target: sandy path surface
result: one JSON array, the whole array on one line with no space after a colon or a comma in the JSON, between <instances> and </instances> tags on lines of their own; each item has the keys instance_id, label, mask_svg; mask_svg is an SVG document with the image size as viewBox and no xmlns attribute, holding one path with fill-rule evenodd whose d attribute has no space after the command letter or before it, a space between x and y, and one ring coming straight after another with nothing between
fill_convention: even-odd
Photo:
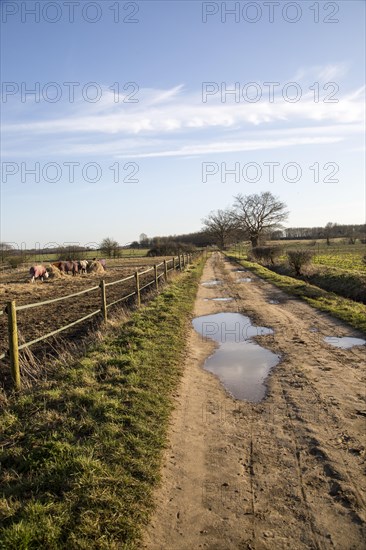
<instances>
[{"instance_id":1,"label":"sandy path surface","mask_svg":"<svg viewBox=\"0 0 366 550\"><path fill-rule=\"evenodd\" d=\"M214 550L243 549L322 549L359 550L365 548L366 503L365 454L365 346L344 350L323 343L323 336L361 336L347 326L311 308L251 274L235 273L237 267L216 253L206 264L202 280L221 279L224 284L209 288L200 285L195 307L196 316L225 311L238 312L249 316L256 325L274 328L274 334L256 338L257 342L281 356L282 360L268 379L268 396L259 404L236 400L227 393L218 379L201 367L214 348L214 343L205 341L192 329L189 338L185 372L176 399L176 407L172 419L169 444L165 456L161 485L156 494L156 511L146 531L142 547L153 550L181 550L203 548ZM212 302L203 298L230 296L235 299L230 302ZM251 276L251 283L236 283L239 276ZM269 300L277 300L280 304L268 304Z\"/></svg>"}]
</instances>

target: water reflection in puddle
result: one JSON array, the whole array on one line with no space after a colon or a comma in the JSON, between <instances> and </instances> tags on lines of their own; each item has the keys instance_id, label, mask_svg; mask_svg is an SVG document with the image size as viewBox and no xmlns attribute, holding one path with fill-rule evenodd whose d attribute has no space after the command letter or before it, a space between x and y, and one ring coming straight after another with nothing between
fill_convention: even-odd
<instances>
[{"instance_id":1,"label":"water reflection in puddle","mask_svg":"<svg viewBox=\"0 0 366 550\"><path fill-rule=\"evenodd\" d=\"M272 334L274 330L264 327L257 327L252 325L249 318L237 313L221 313L199 317L193 320L193 326L204 338L213 340L219 343L219 348L205 361L204 368L218 377L230 393L237 399L259 402L265 397L266 389L264 382L270 371L279 361L279 356L249 339L255 336Z\"/></svg>"},{"instance_id":2,"label":"water reflection in puddle","mask_svg":"<svg viewBox=\"0 0 366 550\"><path fill-rule=\"evenodd\" d=\"M222 282L221 280L217 280L213 279L213 280L206 281L201 283L203 287L204 286L213 286L217 285L222 284Z\"/></svg>"},{"instance_id":3,"label":"water reflection in puddle","mask_svg":"<svg viewBox=\"0 0 366 550\"><path fill-rule=\"evenodd\" d=\"M365 345L366 341L366 340L358 338L348 337L324 337L324 341L329 344L336 347L344 349L348 349L354 347L352 346L356 346Z\"/></svg>"},{"instance_id":4,"label":"water reflection in puddle","mask_svg":"<svg viewBox=\"0 0 366 550\"><path fill-rule=\"evenodd\" d=\"M237 279L237 282L250 282L253 280L249 277L243 277L245 278L241 278Z\"/></svg>"},{"instance_id":5,"label":"water reflection in puddle","mask_svg":"<svg viewBox=\"0 0 366 550\"><path fill-rule=\"evenodd\" d=\"M204 301L219 301L223 302L228 301L232 301L233 299L234 298L226 297L220 297L216 298L205 298Z\"/></svg>"},{"instance_id":6,"label":"water reflection in puddle","mask_svg":"<svg viewBox=\"0 0 366 550\"><path fill-rule=\"evenodd\" d=\"M268 302L269 304L273 304L276 305L280 303L278 300L269 300Z\"/></svg>"}]
</instances>

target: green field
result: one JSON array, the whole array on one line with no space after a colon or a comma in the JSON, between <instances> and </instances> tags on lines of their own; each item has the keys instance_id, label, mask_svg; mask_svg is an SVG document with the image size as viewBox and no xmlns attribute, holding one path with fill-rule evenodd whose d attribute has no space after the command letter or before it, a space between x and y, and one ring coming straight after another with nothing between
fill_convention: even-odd
<instances>
[{"instance_id":1,"label":"green field","mask_svg":"<svg viewBox=\"0 0 366 550\"><path fill-rule=\"evenodd\" d=\"M268 241L266 244L270 246L279 246L285 251L279 259L279 263L285 263L287 258L285 253L289 250L300 249L306 249L312 251L314 255L312 261L313 265L317 265L351 271L358 271L366 273L366 265L363 261L366 251L366 244L363 244L358 241L354 244L350 244L342 239L332 239L330 245L327 246L326 239L316 241L304 240L294 240ZM245 243L237 245L231 250L236 254L245 257L250 250L250 245Z\"/></svg>"},{"instance_id":2,"label":"green field","mask_svg":"<svg viewBox=\"0 0 366 550\"><path fill-rule=\"evenodd\" d=\"M358 243L351 245L343 240L333 240L329 246L325 240L316 242L303 240L299 241L287 240L289 241L271 241L266 244L283 248L283 254L276 260L275 265L263 265L247 258L250 253L250 246L246 244L237 245L229 251L229 255L237 259L246 267L282 289L303 299L315 307L328 312L345 321L355 328L365 331L366 327L366 264L362 261L366 251L366 245ZM308 249L314 253L311 264L303 269L303 275L298 278L288 264L286 254L287 250Z\"/></svg>"}]
</instances>

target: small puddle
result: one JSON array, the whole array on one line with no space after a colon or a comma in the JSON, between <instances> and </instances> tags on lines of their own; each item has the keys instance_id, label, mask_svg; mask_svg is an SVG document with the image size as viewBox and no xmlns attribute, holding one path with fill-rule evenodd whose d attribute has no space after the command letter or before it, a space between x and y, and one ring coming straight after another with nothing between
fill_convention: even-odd
<instances>
[{"instance_id":1,"label":"small puddle","mask_svg":"<svg viewBox=\"0 0 366 550\"><path fill-rule=\"evenodd\" d=\"M315 327L311 327L310 326L309 331L314 333L319 332L319 329Z\"/></svg>"},{"instance_id":2,"label":"small puddle","mask_svg":"<svg viewBox=\"0 0 366 550\"><path fill-rule=\"evenodd\" d=\"M216 280L211 280L200 283L203 285L201 286L213 286L217 285L222 284L222 281L220 280L218 280L214 279Z\"/></svg>"},{"instance_id":3,"label":"small puddle","mask_svg":"<svg viewBox=\"0 0 366 550\"><path fill-rule=\"evenodd\" d=\"M232 271L240 273L245 273L245 269L236 269Z\"/></svg>"},{"instance_id":4,"label":"small puddle","mask_svg":"<svg viewBox=\"0 0 366 550\"><path fill-rule=\"evenodd\" d=\"M271 304L278 305L280 302L277 300L269 300L268 303Z\"/></svg>"},{"instance_id":5,"label":"small puddle","mask_svg":"<svg viewBox=\"0 0 366 550\"><path fill-rule=\"evenodd\" d=\"M245 278L241 278L237 279L237 282L251 282L252 280L252 279L248 277L243 277Z\"/></svg>"},{"instance_id":6,"label":"small puddle","mask_svg":"<svg viewBox=\"0 0 366 550\"><path fill-rule=\"evenodd\" d=\"M192 323L196 331L206 339L212 339L220 344L218 349L205 361L204 368L218 377L229 392L237 399L255 402L259 402L265 397L266 389L264 382L270 371L280 360L279 356L249 339L255 336L273 334L273 330L269 328L253 326L249 317L236 313L219 313L195 318Z\"/></svg>"},{"instance_id":7,"label":"small puddle","mask_svg":"<svg viewBox=\"0 0 366 550\"><path fill-rule=\"evenodd\" d=\"M222 302L231 301L233 300L233 298L227 297L219 297L217 298L205 298L204 301L218 301Z\"/></svg>"},{"instance_id":8,"label":"small puddle","mask_svg":"<svg viewBox=\"0 0 366 550\"><path fill-rule=\"evenodd\" d=\"M324 341L332 346L344 349L348 349L353 347L354 346L359 346L364 345L366 344L366 340L358 338L348 337L324 337Z\"/></svg>"}]
</instances>

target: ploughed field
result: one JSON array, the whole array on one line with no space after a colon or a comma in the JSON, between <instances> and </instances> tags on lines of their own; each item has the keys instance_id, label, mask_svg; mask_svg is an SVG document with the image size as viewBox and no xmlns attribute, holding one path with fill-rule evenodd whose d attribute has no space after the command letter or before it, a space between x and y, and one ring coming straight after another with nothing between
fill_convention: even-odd
<instances>
[{"instance_id":1,"label":"ploughed field","mask_svg":"<svg viewBox=\"0 0 366 550\"><path fill-rule=\"evenodd\" d=\"M55 330L95 311L101 307L101 292L99 286L100 282L103 278L107 284L135 274L136 270L142 271L169 258L149 258L121 259L107 262L107 269L103 274L89 273L83 275L79 274L75 276L65 274L59 278L45 279L43 283L39 280L32 284L29 279L29 267L5 272L0 275L0 311L4 310L7 302L14 300L18 306L49 300L75 293L94 287L99 287L91 292L57 302L19 311L17 313L19 344L30 341ZM122 283L106 287L107 303L113 302L135 290L135 279ZM0 317L0 355L8 350L8 338L7 315L3 313ZM64 331L60 334L63 338L75 339L88 329L88 320ZM140 283L141 287L154 277L154 270L140 277ZM31 347L32 352L48 342L47 340ZM158 268L158 274L163 273L164 269L163 265Z\"/></svg>"}]
</instances>

